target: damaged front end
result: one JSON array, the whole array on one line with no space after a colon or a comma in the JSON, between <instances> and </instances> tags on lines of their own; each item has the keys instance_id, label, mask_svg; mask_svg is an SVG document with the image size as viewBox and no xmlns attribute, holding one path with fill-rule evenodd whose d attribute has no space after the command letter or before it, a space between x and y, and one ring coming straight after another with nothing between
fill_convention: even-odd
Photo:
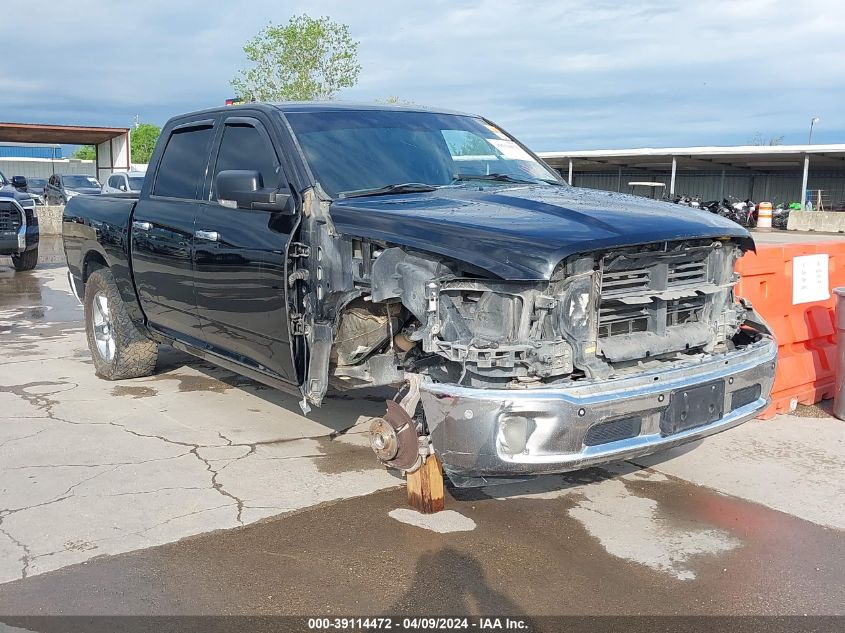
<instances>
[{"instance_id":1,"label":"damaged front end","mask_svg":"<svg viewBox=\"0 0 845 633\"><path fill-rule=\"evenodd\" d=\"M477 485L494 479L573 470L654 452L735 426L765 408L773 380L776 346L768 329L751 307L734 298L734 265L746 243L739 239L692 239L609 249L567 256L545 280L516 281L497 279L468 264L376 240L348 238L314 231L316 250L324 268L344 271L328 275L320 266L300 278L323 281L316 318L309 328L311 358L305 382L307 396L317 404L329 382L339 389L384 385L404 385L385 415L372 423L372 446L378 457L390 466L413 471L432 451L437 453L452 481L459 485Z\"/></svg>"}]
</instances>

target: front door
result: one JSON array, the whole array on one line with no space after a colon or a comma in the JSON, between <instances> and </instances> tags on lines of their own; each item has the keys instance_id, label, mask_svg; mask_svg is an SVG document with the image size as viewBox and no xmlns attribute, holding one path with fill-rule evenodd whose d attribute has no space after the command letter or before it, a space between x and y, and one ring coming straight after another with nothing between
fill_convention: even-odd
<instances>
[{"instance_id":1,"label":"front door","mask_svg":"<svg viewBox=\"0 0 845 633\"><path fill-rule=\"evenodd\" d=\"M263 187L287 187L281 164L265 125L257 116L232 116L224 120L217 151L213 153L209 198L196 217L194 248L194 284L197 308L204 340L217 351L261 370L267 370L292 383L297 383L297 374L293 365L286 307L285 255L295 222L295 217L269 211L233 208L218 203L214 186L217 173L226 170L253 170L260 173Z\"/></svg>"},{"instance_id":2,"label":"front door","mask_svg":"<svg viewBox=\"0 0 845 633\"><path fill-rule=\"evenodd\" d=\"M193 247L196 216L203 205L201 200L209 157L215 130L213 119L182 124L173 129L166 145L157 170L150 195L140 199L133 214L131 230L133 274L144 313L152 326L175 338L190 340L201 339L193 283Z\"/></svg>"}]
</instances>

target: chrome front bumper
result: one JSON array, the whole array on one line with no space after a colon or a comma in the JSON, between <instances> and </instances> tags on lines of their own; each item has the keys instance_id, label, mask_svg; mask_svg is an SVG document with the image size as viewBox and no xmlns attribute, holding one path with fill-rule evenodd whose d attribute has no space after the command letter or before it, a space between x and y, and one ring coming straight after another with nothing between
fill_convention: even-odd
<instances>
[{"instance_id":1,"label":"chrome front bumper","mask_svg":"<svg viewBox=\"0 0 845 633\"><path fill-rule=\"evenodd\" d=\"M755 416L767 406L774 379L777 345L767 337L741 350L709 356L706 360L609 380L580 382L575 386L528 389L495 389L469 388L451 384L425 383L421 384L421 397L434 448L455 483L469 478L510 477L571 471L657 452L734 427ZM693 389L712 384L717 402L723 399L720 419L672 433L661 431L661 420L665 424L673 397L686 399L700 392ZM636 436L597 443L595 430L588 436L591 427L639 419Z\"/></svg>"}]
</instances>

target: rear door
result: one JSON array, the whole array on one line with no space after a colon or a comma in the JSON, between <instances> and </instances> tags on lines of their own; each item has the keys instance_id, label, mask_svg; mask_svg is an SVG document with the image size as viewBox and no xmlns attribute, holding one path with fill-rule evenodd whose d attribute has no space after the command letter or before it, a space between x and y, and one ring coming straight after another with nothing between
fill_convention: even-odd
<instances>
[{"instance_id":1,"label":"rear door","mask_svg":"<svg viewBox=\"0 0 845 633\"><path fill-rule=\"evenodd\" d=\"M208 200L197 215L195 231L195 285L196 299L204 340L219 352L262 370L269 370L281 378L296 384L297 376L292 360L286 305L285 257L296 217L271 211L239 209L224 206L218 202L214 185L216 175L223 170L254 170L260 173L263 187L288 189L281 159L271 139L272 127L263 115L257 112L245 116L240 110L237 116L229 116L222 121L211 163Z\"/></svg>"},{"instance_id":2,"label":"rear door","mask_svg":"<svg viewBox=\"0 0 845 633\"><path fill-rule=\"evenodd\" d=\"M151 325L169 335L195 343L201 336L194 292L193 261L194 221L202 203L210 153L214 138L216 120L211 117L179 124L170 130L149 194L141 197L134 213L131 229L132 243L131 247L134 278L143 309Z\"/></svg>"}]
</instances>

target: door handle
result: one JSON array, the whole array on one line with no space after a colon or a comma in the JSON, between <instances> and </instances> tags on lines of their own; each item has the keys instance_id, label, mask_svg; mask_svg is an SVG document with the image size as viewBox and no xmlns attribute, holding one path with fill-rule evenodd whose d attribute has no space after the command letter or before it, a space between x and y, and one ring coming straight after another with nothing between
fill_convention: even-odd
<instances>
[{"instance_id":1,"label":"door handle","mask_svg":"<svg viewBox=\"0 0 845 633\"><path fill-rule=\"evenodd\" d=\"M219 241L220 237L219 233L215 231L201 230L196 230L194 236L198 239L210 241Z\"/></svg>"},{"instance_id":2,"label":"door handle","mask_svg":"<svg viewBox=\"0 0 845 633\"><path fill-rule=\"evenodd\" d=\"M133 221L133 228L143 231L148 231L152 229L152 223L145 221Z\"/></svg>"}]
</instances>

